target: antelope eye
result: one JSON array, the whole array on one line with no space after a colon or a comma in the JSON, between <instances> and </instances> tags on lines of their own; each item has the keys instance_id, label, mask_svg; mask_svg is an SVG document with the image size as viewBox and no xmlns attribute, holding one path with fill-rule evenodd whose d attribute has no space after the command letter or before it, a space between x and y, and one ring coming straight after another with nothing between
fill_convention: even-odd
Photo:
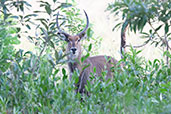
<instances>
[{"instance_id":1,"label":"antelope eye","mask_svg":"<svg viewBox=\"0 0 171 114\"><path fill-rule=\"evenodd\" d=\"M68 38L65 38L66 43L67 42L70 42Z\"/></svg>"},{"instance_id":2,"label":"antelope eye","mask_svg":"<svg viewBox=\"0 0 171 114\"><path fill-rule=\"evenodd\" d=\"M81 39L80 38L76 41L80 42Z\"/></svg>"}]
</instances>

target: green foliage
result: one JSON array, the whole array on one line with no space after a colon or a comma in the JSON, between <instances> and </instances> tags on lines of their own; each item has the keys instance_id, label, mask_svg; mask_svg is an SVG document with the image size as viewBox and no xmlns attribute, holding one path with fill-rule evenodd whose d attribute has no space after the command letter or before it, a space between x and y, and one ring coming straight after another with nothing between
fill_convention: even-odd
<instances>
[{"instance_id":1,"label":"green foliage","mask_svg":"<svg viewBox=\"0 0 171 114\"><path fill-rule=\"evenodd\" d=\"M33 113L97 113L141 113L145 114L152 113L170 113L170 107L171 99L170 101L171 91L171 69L164 64L162 60L146 61L144 59L137 56L140 52L132 49L130 53L127 54L121 62L125 62L125 66L121 71L120 67L114 67L114 80L99 81L99 79L95 79L92 72L91 80L95 83L91 84L89 81L85 89L90 93L89 96L85 95L76 94L75 91L74 83L78 81L78 75L76 72L73 74L73 78L70 82L67 78L66 70L62 68L54 70L52 65L48 61L47 55L42 57L38 63L40 67L36 71L33 75L30 69L36 60L36 56L30 52L25 53L22 51L17 52L17 56L14 61L11 65L9 74L5 74L0 77L0 112ZM80 100L82 96L83 101ZM61 75L60 70L62 73Z\"/></svg>"},{"instance_id":2,"label":"green foliage","mask_svg":"<svg viewBox=\"0 0 171 114\"><path fill-rule=\"evenodd\" d=\"M94 83L92 84L88 81L85 89L89 92L89 96L77 94L75 92L75 85L78 81L78 72L74 72L73 77L71 81L68 80L68 76L66 68L62 64L66 63L65 54L63 54L64 49L62 48L63 44L61 44L55 25L56 12L61 11L67 16L68 21L62 25L69 26L68 31L72 33L81 31L85 27L80 24L84 21L77 17L79 14L79 10L72 8L70 10L71 3L60 3L55 0L53 0L53 5L43 1L39 1L41 8L44 8L40 11L36 11L32 14L24 15L15 15L10 13L10 8L7 3L12 4L18 9L16 10L24 11L25 7L32 7L26 1L20 0L21 1L2 0L0 8L1 12L3 18L0 23L0 53L1 51L0 60L0 112L3 113L46 113L90 113L141 113L145 114L154 113L170 113L171 95L171 70L168 66L164 64L163 60L146 61L142 57L138 57L138 54L142 51L138 51L131 48L130 53L127 53L122 60L117 63L125 63L124 68L117 67L113 67L112 70L114 74L114 80L105 80L106 72L102 72L102 79L95 78L94 74L91 72L91 79ZM36 29L36 34L29 34L25 32L28 37L36 45L39 50L36 54L30 51L26 52L22 50L16 51L13 46L19 43L18 37L22 32L22 28L18 27L16 28L10 25L13 23L20 23L29 30L32 30L32 19L37 20ZM94 43L87 44L87 53L82 59L83 62L90 55L90 51L92 51ZM87 33L88 37L92 37L93 31L89 28ZM171 58L169 50L163 54ZM165 28L165 34L169 31L168 24ZM46 16L42 18L40 16L43 12ZM93 72L96 72L96 68L93 68ZM75 24L79 24L76 27ZM20 4L17 5L18 1Z\"/></svg>"},{"instance_id":3,"label":"green foliage","mask_svg":"<svg viewBox=\"0 0 171 114\"><path fill-rule=\"evenodd\" d=\"M138 30L142 31L144 27L150 20L157 21L162 21L164 23L168 23L170 19L170 10L169 10L171 6L169 2L165 1L162 1L158 2L155 0L150 0L152 1L146 0L143 1L139 0L140 1L132 0L125 0L121 1L117 1L113 4L111 4L108 6L108 10L109 10L116 15L119 15L117 14L122 13L122 19L126 19L130 21L129 23L131 31L132 30L134 30L135 33L137 29Z\"/></svg>"},{"instance_id":4,"label":"green foliage","mask_svg":"<svg viewBox=\"0 0 171 114\"><path fill-rule=\"evenodd\" d=\"M0 28L0 54L1 52L0 59L0 75L3 71L4 72L8 69L12 59L13 59L13 58L15 54L15 50L13 45L15 44L19 44L20 42L17 37L17 29L15 27L11 27L13 26L9 24L7 25L1 25ZM4 22L2 21L4 20L0 20L0 23Z\"/></svg>"},{"instance_id":5,"label":"green foliage","mask_svg":"<svg viewBox=\"0 0 171 114\"><path fill-rule=\"evenodd\" d=\"M118 17L122 16L122 20L126 21L125 22L121 22L116 25L113 30L118 27L119 27L123 24L128 24L130 30L135 32L135 34L138 31L142 32L143 38L146 38L145 44L150 43L155 45L156 46L165 47L166 50L171 50L171 47L168 42L171 40L170 36L170 32L169 29L171 25L170 24L171 10L170 12L171 7L171 3L166 0L142 0L125 0L119 1L121 0L116 0L114 3L110 4L109 5L107 10L110 10L112 14L113 14ZM144 28L147 23L150 27L150 28L149 32L144 32ZM158 23L158 27L154 27L155 23ZM161 31L165 31L161 33ZM160 34L159 32L160 30Z\"/></svg>"}]
</instances>

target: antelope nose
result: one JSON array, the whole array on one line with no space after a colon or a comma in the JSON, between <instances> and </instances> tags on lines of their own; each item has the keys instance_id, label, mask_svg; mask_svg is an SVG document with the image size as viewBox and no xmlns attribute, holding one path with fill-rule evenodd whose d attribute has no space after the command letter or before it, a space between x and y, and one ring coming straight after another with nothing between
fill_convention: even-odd
<instances>
[{"instance_id":1,"label":"antelope nose","mask_svg":"<svg viewBox=\"0 0 171 114\"><path fill-rule=\"evenodd\" d=\"M71 48L72 53L75 54L77 49L75 48Z\"/></svg>"}]
</instances>

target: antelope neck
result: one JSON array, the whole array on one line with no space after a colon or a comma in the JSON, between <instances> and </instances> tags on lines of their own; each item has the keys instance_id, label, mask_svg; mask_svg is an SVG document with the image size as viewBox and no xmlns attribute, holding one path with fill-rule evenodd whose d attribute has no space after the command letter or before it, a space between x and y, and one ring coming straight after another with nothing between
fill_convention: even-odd
<instances>
[{"instance_id":1,"label":"antelope neck","mask_svg":"<svg viewBox=\"0 0 171 114\"><path fill-rule=\"evenodd\" d=\"M74 72L77 68L80 72L81 68L81 54L78 55L80 56L73 61L68 63L68 64L70 68L71 72Z\"/></svg>"}]
</instances>

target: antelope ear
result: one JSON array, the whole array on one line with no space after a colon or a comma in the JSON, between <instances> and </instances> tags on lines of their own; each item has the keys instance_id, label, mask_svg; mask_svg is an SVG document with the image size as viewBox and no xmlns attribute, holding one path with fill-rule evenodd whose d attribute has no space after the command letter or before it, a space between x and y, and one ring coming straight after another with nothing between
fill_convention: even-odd
<instances>
[{"instance_id":1,"label":"antelope ear","mask_svg":"<svg viewBox=\"0 0 171 114\"><path fill-rule=\"evenodd\" d=\"M68 41L69 34L62 33L58 32L57 34L58 34L60 39L68 42L69 40Z\"/></svg>"},{"instance_id":2,"label":"antelope ear","mask_svg":"<svg viewBox=\"0 0 171 114\"><path fill-rule=\"evenodd\" d=\"M78 35L80 39L79 40L85 39L87 36L86 32L83 33Z\"/></svg>"}]
</instances>

